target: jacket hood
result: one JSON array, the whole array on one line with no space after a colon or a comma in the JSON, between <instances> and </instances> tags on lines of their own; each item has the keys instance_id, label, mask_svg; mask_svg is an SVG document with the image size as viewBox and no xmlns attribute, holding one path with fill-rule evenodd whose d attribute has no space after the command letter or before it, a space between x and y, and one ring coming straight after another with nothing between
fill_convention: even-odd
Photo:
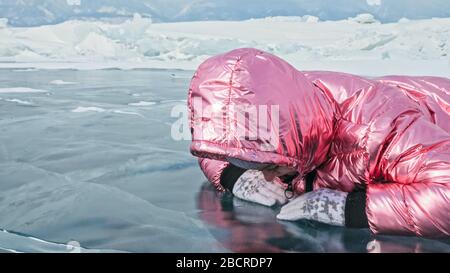
<instances>
[{"instance_id":1,"label":"jacket hood","mask_svg":"<svg viewBox=\"0 0 450 273\"><path fill-rule=\"evenodd\" d=\"M302 174L315 168L326 159L333 134L333 100L315 86L299 71L283 60L271 54L256 49L242 48L209 58L199 66L192 79L189 90L188 101L192 139L190 150L193 155L198 157L225 160L229 157L252 162L276 164L295 168Z\"/></svg>"}]
</instances>

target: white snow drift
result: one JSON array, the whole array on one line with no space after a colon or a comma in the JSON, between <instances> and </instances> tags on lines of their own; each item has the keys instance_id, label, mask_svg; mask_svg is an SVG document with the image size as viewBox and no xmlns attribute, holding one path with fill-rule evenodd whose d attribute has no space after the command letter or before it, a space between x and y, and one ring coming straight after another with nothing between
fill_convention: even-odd
<instances>
[{"instance_id":1,"label":"white snow drift","mask_svg":"<svg viewBox=\"0 0 450 273\"><path fill-rule=\"evenodd\" d=\"M10 94L15 93L48 93L49 91L38 89L31 88L25 87L8 87L4 88L0 88L0 93Z\"/></svg>"}]
</instances>

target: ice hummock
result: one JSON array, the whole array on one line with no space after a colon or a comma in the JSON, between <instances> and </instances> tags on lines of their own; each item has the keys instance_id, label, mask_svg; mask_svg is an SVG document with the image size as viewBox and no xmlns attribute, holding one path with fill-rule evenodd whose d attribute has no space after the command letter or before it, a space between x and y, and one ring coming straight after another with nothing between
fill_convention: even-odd
<instances>
[{"instance_id":1,"label":"ice hummock","mask_svg":"<svg viewBox=\"0 0 450 273\"><path fill-rule=\"evenodd\" d=\"M150 19L136 14L133 18L121 23L109 23L101 21L68 21L55 25L21 28L7 26L5 19L0 29L0 67L17 68L46 68L61 69L66 68L85 69L120 68L124 69L137 68L171 68L194 69L206 58L238 47L255 47L283 57L301 70L311 70L324 69L368 75L379 75L373 67L386 67L385 73L392 74L428 75L445 76L450 75L449 61L450 39L450 18L437 18L422 20L401 20L395 23L384 24L375 20L371 14L362 14L345 20L335 21L322 21L313 16L291 17L271 17L238 21L183 22L175 23L155 23Z\"/></svg>"},{"instance_id":2,"label":"ice hummock","mask_svg":"<svg viewBox=\"0 0 450 273\"><path fill-rule=\"evenodd\" d=\"M122 20L133 16L137 12L146 17L150 17L159 22L222 20L244 20L252 18L260 18L266 16L298 16L309 14L319 17L323 20L339 20L355 16L361 13L370 13L383 22L396 22L402 17L407 17L413 19L421 19L435 17L450 17L450 4L448 0L437 0L429 1L407 0L384 1L380 0L292 0L287 1L271 0L229 0L225 1L219 0L196 1L192 0L171 0L169 5L166 0L129 0L125 1L97 0L93 1L83 0L32 0L22 1L0 0L0 17L10 18L10 25L19 26L33 26L45 24L53 24L72 19L84 18L90 20Z\"/></svg>"},{"instance_id":3,"label":"ice hummock","mask_svg":"<svg viewBox=\"0 0 450 273\"><path fill-rule=\"evenodd\" d=\"M375 19L375 18L372 14L364 13L365 14L360 14L352 18L347 19L361 24L368 24L379 23L379 21Z\"/></svg>"}]
</instances>

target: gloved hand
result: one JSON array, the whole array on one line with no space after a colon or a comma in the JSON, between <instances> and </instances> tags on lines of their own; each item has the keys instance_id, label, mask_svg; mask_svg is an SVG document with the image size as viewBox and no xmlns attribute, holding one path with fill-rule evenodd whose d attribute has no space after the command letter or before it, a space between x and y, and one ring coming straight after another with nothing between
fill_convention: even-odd
<instances>
[{"instance_id":1,"label":"gloved hand","mask_svg":"<svg viewBox=\"0 0 450 273\"><path fill-rule=\"evenodd\" d=\"M244 200L253 202L267 206L274 206L277 202L280 204L284 204L287 202L282 185L272 182L266 181L261 171L253 170L248 170L242 174L234 185L232 191L233 195L237 197Z\"/></svg>"},{"instance_id":2,"label":"gloved hand","mask_svg":"<svg viewBox=\"0 0 450 273\"><path fill-rule=\"evenodd\" d=\"M292 221L302 219L313 220L332 225L343 226L345 225L345 205L347 194L348 193L324 188L303 194L290 201L289 203L282 207L280 212L277 216L278 219L283 220L290 220Z\"/></svg>"}]
</instances>

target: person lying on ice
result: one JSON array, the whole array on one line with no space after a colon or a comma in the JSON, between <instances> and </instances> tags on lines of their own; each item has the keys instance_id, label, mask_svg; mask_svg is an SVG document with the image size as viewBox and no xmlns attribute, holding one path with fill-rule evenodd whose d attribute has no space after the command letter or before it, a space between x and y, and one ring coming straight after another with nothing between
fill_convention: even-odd
<instances>
[{"instance_id":1,"label":"person lying on ice","mask_svg":"<svg viewBox=\"0 0 450 273\"><path fill-rule=\"evenodd\" d=\"M282 59L257 49L243 48L209 58L199 66L191 81L188 98L192 138L191 153L199 158L200 166L208 180L220 190L228 190L239 198L268 206L279 204L284 205L276 218L283 220L309 219L333 225L359 228L368 227L375 234L397 234L433 237L450 237L450 80L445 78L392 76L370 79L348 74L332 72L300 72Z\"/></svg>"}]
</instances>

